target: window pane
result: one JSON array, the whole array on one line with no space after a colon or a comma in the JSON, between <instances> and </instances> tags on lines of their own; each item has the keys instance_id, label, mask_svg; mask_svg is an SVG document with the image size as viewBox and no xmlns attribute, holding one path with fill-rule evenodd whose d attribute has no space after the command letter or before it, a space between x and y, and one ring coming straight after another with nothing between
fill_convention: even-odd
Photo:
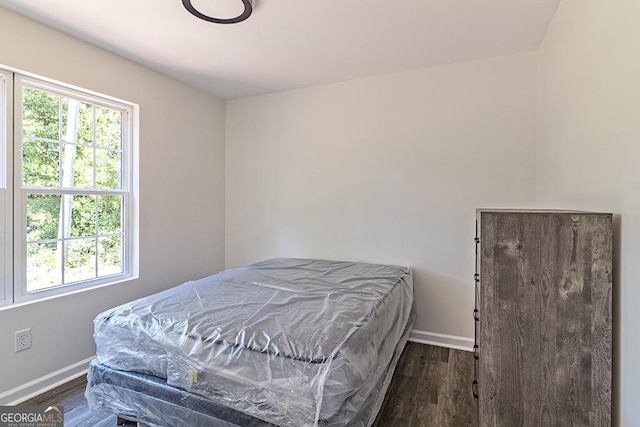
<instances>
[{"instance_id":1,"label":"window pane","mask_svg":"<svg viewBox=\"0 0 640 427\"><path fill-rule=\"evenodd\" d=\"M96 149L96 188L121 189L121 153L118 151L111 151L100 149Z\"/></svg>"},{"instance_id":2,"label":"window pane","mask_svg":"<svg viewBox=\"0 0 640 427\"><path fill-rule=\"evenodd\" d=\"M104 107L95 107L96 115L96 145L100 147L119 149L121 148L122 126L121 127L122 112Z\"/></svg>"},{"instance_id":3,"label":"window pane","mask_svg":"<svg viewBox=\"0 0 640 427\"><path fill-rule=\"evenodd\" d=\"M63 166L62 170L63 178L62 182L64 187L71 188L94 188L93 148L86 146L78 146L71 144L63 144Z\"/></svg>"},{"instance_id":4,"label":"window pane","mask_svg":"<svg viewBox=\"0 0 640 427\"><path fill-rule=\"evenodd\" d=\"M91 239L82 239L66 241L65 277L65 284L73 283L96 278L96 241L94 237Z\"/></svg>"},{"instance_id":5,"label":"window pane","mask_svg":"<svg viewBox=\"0 0 640 427\"><path fill-rule=\"evenodd\" d=\"M31 292L61 285L62 278L61 275L59 251L60 242L56 243L47 243L43 244L33 243L27 244L27 292Z\"/></svg>"},{"instance_id":6,"label":"window pane","mask_svg":"<svg viewBox=\"0 0 640 427\"><path fill-rule=\"evenodd\" d=\"M98 248L99 254L98 258L99 266L99 274L101 277L109 275L118 274L123 272L122 255L122 236L113 236L111 237L102 237L98 238Z\"/></svg>"},{"instance_id":7,"label":"window pane","mask_svg":"<svg viewBox=\"0 0 640 427\"><path fill-rule=\"evenodd\" d=\"M61 202L61 195L49 195L29 194L26 201L27 223L27 241L32 241L52 239L57 239L59 231L59 221Z\"/></svg>"},{"instance_id":8,"label":"window pane","mask_svg":"<svg viewBox=\"0 0 640 427\"><path fill-rule=\"evenodd\" d=\"M78 144L93 145L93 105L85 103L79 103L79 109L78 122L77 137L76 139Z\"/></svg>"},{"instance_id":9,"label":"window pane","mask_svg":"<svg viewBox=\"0 0 640 427\"><path fill-rule=\"evenodd\" d=\"M75 115L77 108L70 110L69 107L69 99L61 96L60 101L60 105L61 109L59 113L60 115L60 124L61 140L69 142L75 142L75 133L76 129L75 125L77 121L75 116L73 120L67 115L71 113Z\"/></svg>"},{"instance_id":10,"label":"window pane","mask_svg":"<svg viewBox=\"0 0 640 427\"><path fill-rule=\"evenodd\" d=\"M60 156L58 143L43 142L31 140L25 140L23 144L23 185L30 186L57 187L59 184L59 161Z\"/></svg>"},{"instance_id":11,"label":"window pane","mask_svg":"<svg viewBox=\"0 0 640 427\"><path fill-rule=\"evenodd\" d=\"M76 237L91 236L95 235L95 196L81 195L70 196L66 195L65 199L69 201L71 205L68 212L71 212L70 237Z\"/></svg>"},{"instance_id":12,"label":"window pane","mask_svg":"<svg viewBox=\"0 0 640 427\"><path fill-rule=\"evenodd\" d=\"M28 88L24 88L23 93L23 135L44 138L59 140L59 97L55 95L34 89Z\"/></svg>"},{"instance_id":13,"label":"window pane","mask_svg":"<svg viewBox=\"0 0 640 427\"><path fill-rule=\"evenodd\" d=\"M74 183L74 187L79 188L94 188L94 170L93 149L89 147L78 146L76 149L76 153L74 165L74 174L75 178Z\"/></svg>"},{"instance_id":14,"label":"window pane","mask_svg":"<svg viewBox=\"0 0 640 427\"><path fill-rule=\"evenodd\" d=\"M121 222L122 204L123 196L98 196L98 234L102 235L109 234L121 234L122 232Z\"/></svg>"}]
</instances>

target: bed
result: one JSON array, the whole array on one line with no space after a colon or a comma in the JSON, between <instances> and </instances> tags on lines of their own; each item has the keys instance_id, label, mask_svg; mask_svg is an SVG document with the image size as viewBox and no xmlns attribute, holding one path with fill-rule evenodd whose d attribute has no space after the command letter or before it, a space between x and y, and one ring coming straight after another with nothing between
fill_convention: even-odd
<instances>
[{"instance_id":1,"label":"bed","mask_svg":"<svg viewBox=\"0 0 640 427\"><path fill-rule=\"evenodd\" d=\"M90 365L86 395L90 408L97 413L114 413L123 418L152 425L173 426L367 426L373 423L415 319L412 274L408 267L348 262L281 258L232 269L119 306L98 315L94 322L97 357Z\"/></svg>"}]
</instances>

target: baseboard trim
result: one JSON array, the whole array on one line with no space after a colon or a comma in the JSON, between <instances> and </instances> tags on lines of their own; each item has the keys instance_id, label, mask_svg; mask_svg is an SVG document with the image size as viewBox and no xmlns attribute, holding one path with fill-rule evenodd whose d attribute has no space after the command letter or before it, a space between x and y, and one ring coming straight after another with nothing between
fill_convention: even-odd
<instances>
[{"instance_id":1,"label":"baseboard trim","mask_svg":"<svg viewBox=\"0 0 640 427\"><path fill-rule=\"evenodd\" d=\"M8 391L0 393L0 406L14 406L50 390L83 375L87 373L89 364L96 356L93 356L31 381Z\"/></svg>"},{"instance_id":2,"label":"baseboard trim","mask_svg":"<svg viewBox=\"0 0 640 427\"><path fill-rule=\"evenodd\" d=\"M435 333L417 330L414 329L410 334L409 341L460 350L472 352L473 350L474 340L471 338Z\"/></svg>"}]
</instances>

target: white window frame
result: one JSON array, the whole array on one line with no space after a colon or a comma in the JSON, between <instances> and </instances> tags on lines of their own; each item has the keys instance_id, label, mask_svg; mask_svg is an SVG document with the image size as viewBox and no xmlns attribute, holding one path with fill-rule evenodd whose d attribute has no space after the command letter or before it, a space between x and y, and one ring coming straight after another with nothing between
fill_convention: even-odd
<instances>
[{"instance_id":1,"label":"white window frame","mask_svg":"<svg viewBox=\"0 0 640 427\"><path fill-rule=\"evenodd\" d=\"M16 70L0 68L0 81L5 83L6 91L0 90L0 98L6 108L0 107L0 146L3 150L0 156L0 201L5 197L4 219L0 214L0 227L4 228L5 242L0 241L0 255L4 255L0 260L4 264L6 272L0 279L0 307L25 303L73 293L80 291L127 281L138 277L138 248L137 167L138 105ZM22 186L22 94L24 85L92 104L122 111L122 151L121 190L102 190L46 189ZM123 234L122 249L122 273L27 293L26 274L26 193L81 194L111 194L124 196L122 219Z\"/></svg>"},{"instance_id":2,"label":"white window frame","mask_svg":"<svg viewBox=\"0 0 640 427\"><path fill-rule=\"evenodd\" d=\"M12 136L13 130L13 73L6 70L0 69L0 230L3 234L0 238L0 263L3 272L0 276L0 307L13 303L13 243L12 220L13 180L13 140Z\"/></svg>"}]
</instances>

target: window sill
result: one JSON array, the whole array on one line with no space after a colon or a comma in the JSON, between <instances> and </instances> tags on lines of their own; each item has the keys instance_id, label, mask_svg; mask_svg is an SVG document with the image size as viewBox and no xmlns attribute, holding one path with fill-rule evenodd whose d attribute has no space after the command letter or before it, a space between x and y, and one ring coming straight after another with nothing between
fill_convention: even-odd
<instances>
[{"instance_id":1,"label":"window sill","mask_svg":"<svg viewBox=\"0 0 640 427\"><path fill-rule=\"evenodd\" d=\"M63 291L53 294L43 295L40 297L30 297L29 299L11 303L7 303L0 306L0 312L7 311L13 309L47 301L81 293L88 292L93 290L120 284L138 279L140 275L127 275L121 277L116 280L107 283L88 286Z\"/></svg>"}]
</instances>

